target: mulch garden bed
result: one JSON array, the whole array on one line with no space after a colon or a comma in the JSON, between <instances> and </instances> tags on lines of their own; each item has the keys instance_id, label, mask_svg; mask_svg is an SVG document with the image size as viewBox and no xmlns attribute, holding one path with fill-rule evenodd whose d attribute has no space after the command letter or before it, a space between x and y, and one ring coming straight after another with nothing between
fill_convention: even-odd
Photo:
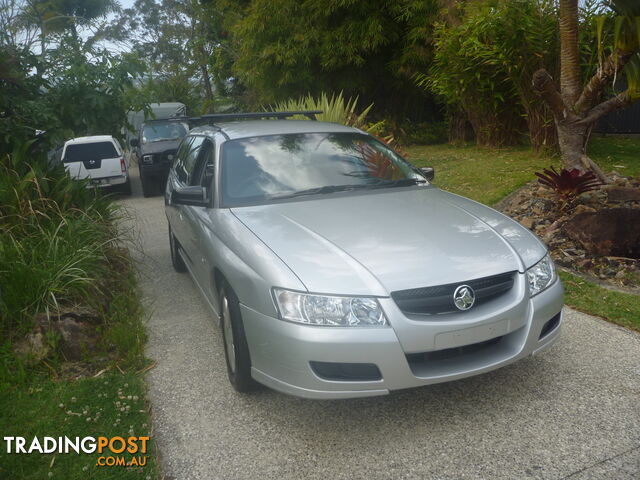
<instances>
[{"instance_id":1,"label":"mulch garden bed","mask_svg":"<svg viewBox=\"0 0 640 480\"><path fill-rule=\"evenodd\" d=\"M553 190L536 182L530 183L500 203L497 208L537 234L548 245L555 263L577 273L598 279L601 283L640 292L640 178L624 177L614 172L610 176L612 183L595 190L583 193L570 201L562 201Z\"/></svg>"}]
</instances>

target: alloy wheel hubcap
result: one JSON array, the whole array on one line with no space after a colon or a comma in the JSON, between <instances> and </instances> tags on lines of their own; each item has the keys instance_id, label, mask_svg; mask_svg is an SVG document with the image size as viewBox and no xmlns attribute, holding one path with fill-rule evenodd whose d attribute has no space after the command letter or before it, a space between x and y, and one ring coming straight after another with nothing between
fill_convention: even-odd
<instances>
[{"instance_id":1,"label":"alloy wheel hubcap","mask_svg":"<svg viewBox=\"0 0 640 480\"><path fill-rule=\"evenodd\" d=\"M232 373L235 373L236 368L235 351L235 347L233 339L233 333L231 323L229 305L226 295L222 296L222 316L223 324L226 355L229 367Z\"/></svg>"}]
</instances>

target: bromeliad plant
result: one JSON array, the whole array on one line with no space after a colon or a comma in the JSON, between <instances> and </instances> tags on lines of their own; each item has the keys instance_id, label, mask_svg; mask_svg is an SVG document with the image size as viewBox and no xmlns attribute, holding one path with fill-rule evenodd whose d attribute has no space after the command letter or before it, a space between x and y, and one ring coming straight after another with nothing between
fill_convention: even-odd
<instances>
[{"instance_id":1,"label":"bromeliad plant","mask_svg":"<svg viewBox=\"0 0 640 480\"><path fill-rule=\"evenodd\" d=\"M596 190L603 184L592 171L582 172L577 169L562 169L559 173L553 166L548 169L544 169L543 172L534 172L538 179L539 183L553 190L565 204L584 192Z\"/></svg>"}]
</instances>

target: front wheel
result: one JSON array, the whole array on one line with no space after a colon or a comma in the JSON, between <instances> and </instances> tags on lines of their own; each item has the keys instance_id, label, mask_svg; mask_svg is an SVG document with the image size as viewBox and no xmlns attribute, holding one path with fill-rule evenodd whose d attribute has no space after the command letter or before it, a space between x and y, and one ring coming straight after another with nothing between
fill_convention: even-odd
<instances>
[{"instance_id":1,"label":"front wheel","mask_svg":"<svg viewBox=\"0 0 640 480\"><path fill-rule=\"evenodd\" d=\"M243 326L238 299L228 285L224 285L221 289L220 294L220 300L222 332L227 369L229 380L236 391L243 393L255 390L258 384L251 378L251 361L247 342Z\"/></svg>"},{"instance_id":2,"label":"front wheel","mask_svg":"<svg viewBox=\"0 0 640 480\"><path fill-rule=\"evenodd\" d=\"M141 183L142 190L143 196L144 197L146 198L151 196L153 192L152 191L152 187L153 187L152 183L149 178L145 175L143 173L142 168L139 167L139 175Z\"/></svg>"}]
</instances>

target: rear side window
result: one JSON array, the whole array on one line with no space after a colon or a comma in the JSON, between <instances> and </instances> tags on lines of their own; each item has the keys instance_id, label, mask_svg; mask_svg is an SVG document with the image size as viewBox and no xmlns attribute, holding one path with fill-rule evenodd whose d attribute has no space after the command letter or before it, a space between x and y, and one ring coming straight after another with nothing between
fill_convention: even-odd
<instances>
[{"instance_id":1,"label":"rear side window","mask_svg":"<svg viewBox=\"0 0 640 480\"><path fill-rule=\"evenodd\" d=\"M82 144L72 144L67 146L65 152L63 162L75 162L89 160L99 160L111 158L115 158L119 156L113 143L107 141L105 142L101 142Z\"/></svg>"}]
</instances>

